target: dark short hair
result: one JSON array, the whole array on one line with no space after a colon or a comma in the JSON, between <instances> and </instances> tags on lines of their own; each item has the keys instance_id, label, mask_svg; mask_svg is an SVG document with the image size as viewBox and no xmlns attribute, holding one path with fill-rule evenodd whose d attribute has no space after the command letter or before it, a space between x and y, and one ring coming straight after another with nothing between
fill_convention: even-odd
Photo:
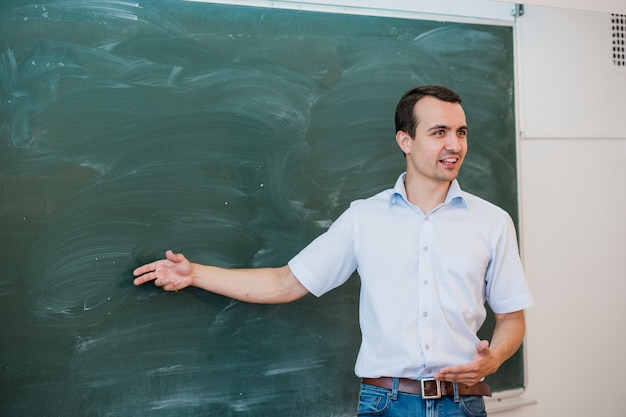
<instances>
[{"instance_id":1,"label":"dark short hair","mask_svg":"<svg viewBox=\"0 0 626 417\"><path fill-rule=\"evenodd\" d=\"M398 104L396 109L395 118L396 132L403 131L407 133L412 137L414 136L416 127L418 123L413 111L415 104L421 99L425 97L430 96L446 102L455 103L461 103L462 101L459 95L453 91L445 87L436 85L431 85L427 86L422 86L414 88L408 91L403 95Z\"/></svg>"}]
</instances>

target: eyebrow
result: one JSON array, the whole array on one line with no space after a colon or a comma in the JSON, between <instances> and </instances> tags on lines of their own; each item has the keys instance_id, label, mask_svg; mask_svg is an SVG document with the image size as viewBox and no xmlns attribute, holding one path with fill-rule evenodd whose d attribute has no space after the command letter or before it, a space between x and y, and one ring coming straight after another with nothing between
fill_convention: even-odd
<instances>
[{"instance_id":1,"label":"eyebrow","mask_svg":"<svg viewBox=\"0 0 626 417\"><path fill-rule=\"evenodd\" d=\"M427 130L427 131L440 130L442 129L447 130L451 130L451 127L450 127L446 125L435 125L428 129ZM467 125L462 125L464 126L460 126L458 130L463 130L467 131L469 130Z\"/></svg>"}]
</instances>

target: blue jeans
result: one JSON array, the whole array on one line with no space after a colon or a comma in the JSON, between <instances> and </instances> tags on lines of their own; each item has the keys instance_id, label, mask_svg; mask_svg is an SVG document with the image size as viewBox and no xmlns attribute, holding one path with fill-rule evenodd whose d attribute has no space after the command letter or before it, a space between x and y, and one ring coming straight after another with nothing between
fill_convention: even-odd
<instances>
[{"instance_id":1,"label":"blue jeans","mask_svg":"<svg viewBox=\"0 0 626 417\"><path fill-rule=\"evenodd\" d=\"M418 395L399 392L395 390L362 384L360 391L357 416L412 417L487 417L483 396L445 396L440 399L424 400Z\"/></svg>"}]
</instances>

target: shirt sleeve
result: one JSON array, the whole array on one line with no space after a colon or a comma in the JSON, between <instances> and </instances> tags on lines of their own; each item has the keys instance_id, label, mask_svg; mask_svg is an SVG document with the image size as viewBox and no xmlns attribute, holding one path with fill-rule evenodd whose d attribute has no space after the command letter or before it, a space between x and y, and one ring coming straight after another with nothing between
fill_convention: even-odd
<instances>
[{"instance_id":1,"label":"shirt sleeve","mask_svg":"<svg viewBox=\"0 0 626 417\"><path fill-rule=\"evenodd\" d=\"M354 247L353 230L353 219L349 208L334 222L328 230L313 241L287 263L295 276L308 291L318 297L346 282L356 269L357 265Z\"/></svg>"},{"instance_id":2,"label":"shirt sleeve","mask_svg":"<svg viewBox=\"0 0 626 417\"><path fill-rule=\"evenodd\" d=\"M503 219L502 225L499 230L499 236L494 241L492 249L493 256L486 272L486 280L487 300L494 313L503 314L525 309L533 305L533 299L529 289L520 258L515 229L511 218L507 214Z\"/></svg>"}]
</instances>

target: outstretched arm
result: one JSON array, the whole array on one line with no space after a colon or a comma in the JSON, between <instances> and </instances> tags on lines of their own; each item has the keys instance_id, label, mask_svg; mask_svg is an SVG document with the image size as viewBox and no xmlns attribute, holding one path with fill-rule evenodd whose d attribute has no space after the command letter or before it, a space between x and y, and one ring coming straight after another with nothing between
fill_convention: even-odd
<instances>
[{"instance_id":1,"label":"outstretched arm","mask_svg":"<svg viewBox=\"0 0 626 417\"><path fill-rule=\"evenodd\" d=\"M495 315L496 323L493 334L491 344L487 340L480 341L477 345L473 361L462 365L443 368L433 376L435 379L462 383L470 386L475 384L484 378L484 377L497 371L500 366L517 351L521 344L525 333L525 323L524 310L515 312Z\"/></svg>"},{"instance_id":2,"label":"outstretched arm","mask_svg":"<svg viewBox=\"0 0 626 417\"><path fill-rule=\"evenodd\" d=\"M142 266L134 270L134 285L140 285L149 281L154 281L155 285L161 287L167 291L175 291L192 286L246 302L274 304L290 302L302 297L309 293L306 289L296 278L288 266L273 268L229 269L192 263L187 260L183 254L175 254L168 249L165 259L156 261Z\"/></svg>"}]
</instances>

